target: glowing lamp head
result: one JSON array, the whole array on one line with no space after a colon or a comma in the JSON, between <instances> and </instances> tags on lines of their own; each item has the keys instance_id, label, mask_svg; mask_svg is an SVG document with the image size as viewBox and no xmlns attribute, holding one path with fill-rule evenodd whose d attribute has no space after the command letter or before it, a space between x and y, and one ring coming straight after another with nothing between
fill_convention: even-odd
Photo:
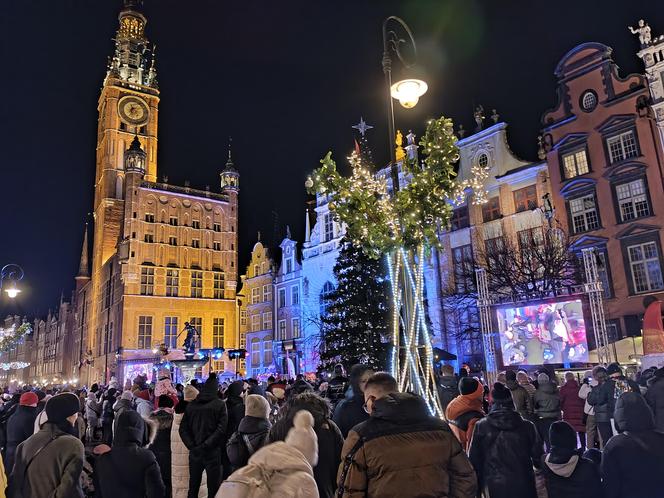
<instances>
[{"instance_id":1,"label":"glowing lamp head","mask_svg":"<svg viewBox=\"0 0 664 498\"><path fill-rule=\"evenodd\" d=\"M423 80L415 79L405 79L394 83L391 87L391 95L394 99L398 100L403 107L409 109L416 106L421 96L425 94L428 88L427 84Z\"/></svg>"},{"instance_id":2,"label":"glowing lamp head","mask_svg":"<svg viewBox=\"0 0 664 498\"><path fill-rule=\"evenodd\" d=\"M9 298L13 299L17 297L21 290L17 288L15 282L14 284L13 282L11 287L5 290Z\"/></svg>"}]
</instances>

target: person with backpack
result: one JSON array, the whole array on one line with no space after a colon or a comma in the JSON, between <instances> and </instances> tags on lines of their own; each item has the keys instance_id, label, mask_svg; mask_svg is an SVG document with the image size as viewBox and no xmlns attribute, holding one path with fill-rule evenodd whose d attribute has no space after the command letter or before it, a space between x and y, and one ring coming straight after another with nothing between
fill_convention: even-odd
<instances>
[{"instance_id":1,"label":"person with backpack","mask_svg":"<svg viewBox=\"0 0 664 498\"><path fill-rule=\"evenodd\" d=\"M165 487L157 461L153 452L142 446L145 429L145 420L134 410L122 413L118 419L117 431L112 449L105 445L101 445L95 449L95 453L101 455L96 459L94 474L95 489L97 498L111 498L115 497L132 498L161 498L165 496Z\"/></svg>"},{"instance_id":2,"label":"person with backpack","mask_svg":"<svg viewBox=\"0 0 664 498\"><path fill-rule=\"evenodd\" d=\"M285 440L266 445L251 456L247 465L236 471L222 484L215 498L275 498L279 497L300 498L320 498L312 469L318 464L318 442L314 427L314 416L305 410L300 410L293 418L293 427L289 430Z\"/></svg>"},{"instance_id":3,"label":"person with backpack","mask_svg":"<svg viewBox=\"0 0 664 498\"><path fill-rule=\"evenodd\" d=\"M484 417L483 404L484 387L480 381L476 378L470 377L462 377L458 384L458 390L460 395L452 400L449 404L445 415L451 430L459 441L464 451L468 451L474 428L477 421Z\"/></svg>"},{"instance_id":4,"label":"person with backpack","mask_svg":"<svg viewBox=\"0 0 664 498\"><path fill-rule=\"evenodd\" d=\"M14 498L69 497L82 497L80 478L84 461L84 446L79 438L75 423L78 416L79 406L78 398L72 393L61 393L52 397L45 406L48 419L39 432L31 436L18 446L13 469L10 479L7 495Z\"/></svg>"},{"instance_id":5,"label":"person with backpack","mask_svg":"<svg viewBox=\"0 0 664 498\"><path fill-rule=\"evenodd\" d=\"M267 400L262 395L250 394L245 398L245 417L241 420L237 431L232 434L226 446L227 455L234 471L246 465L250 457L258 450L266 444L271 426L268 419L270 411L270 406Z\"/></svg>"},{"instance_id":6,"label":"person with backpack","mask_svg":"<svg viewBox=\"0 0 664 498\"><path fill-rule=\"evenodd\" d=\"M460 444L445 422L433 416L425 400L414 394L399 391L396 379L387 373L381 372L373 375L367 382L364 390L365 406L370 415L369 419L353 428L344 443L338 477L338 496L346 498L408 498L428 496L434 497L475 498L477 491L476 474Z\"/></svg>"},{"instance_id":7,"label":"person with backpack","mask_svg":"<svg viewBox=\"0 0 664 498\"><path fill-rule=\"evenodd\" d=\"M480 490L492 498L537 498L533 466L539 466L543 450L543 446L533 423L523 419L515 409L510 390L500 383L495 383L491 392L493 404L488 415L476 423L469 451L469 458L477 474Z\"/></svg>"},{"instance_id":8,"label":"person with backpack","mask_svg":"<svg viewBox=\"0 0 664 498\"><path fill-rule=\"evenodd\" d=\"M184 444L189 451L189 483L188 498L197 498L203 471L207 474L208 497L214 496L222 482L222 448L225 448L228 423L228 414L225 403L219 398L218 391L219 384L215 373L211 372L208 378L202 386L199 394L187 407L179 428L179 434Z\"/></svg>"},{"instance_id":9,"label":"person with backpack","mask_svg":"<svg viewBox=\"0 0 664 498\"><path fill-rule=\"evenodd\" d=\"M459 381L454 374L454 368L450 365L442 365L441 370L441 375L438 380L438 392L443 414L445 414L448 406L451 401L459 395L458 385Z\"/></svg>"}]
</instances>

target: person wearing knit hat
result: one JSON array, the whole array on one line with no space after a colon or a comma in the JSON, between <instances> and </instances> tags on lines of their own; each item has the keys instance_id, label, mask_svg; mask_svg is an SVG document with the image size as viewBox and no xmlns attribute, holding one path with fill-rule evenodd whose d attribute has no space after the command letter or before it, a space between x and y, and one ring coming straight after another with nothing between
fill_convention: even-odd
<instances>
[{"instance_id":1,"label":"person wearing knit hat","mask_svg":"<svg viewBox=\"0 0 664 498\"><path fill-rule=\"evenodd\" d=\"M510 390L502 384L495 383L491 392L493 404L487 416L476 423L469 451L469 457L477 474L479 489L485 491L493 498L537 497L533 465L539 466L543 447L534 425L531 421L524 420L515 409Z\"/></svg>"},{"instance_id":2,"label":"person wearing knit hat","mask_svg":"<svg viewBox=\"0 0 664 498\"><path fill-rule=\"evenodd\" d=\"M250 394L245 399L245 415L241 420L237 431L231 435L226 447L227 455L233 468L236 469L245 466L252 455L258 450L266 444L271 425L268 419L270 411L270 406L267 400L262 395Z\"/></svg>"},{"instance_id":3,"label":"person wearing knit hat","mask_svg":"<svg viewBox=\"0 0 664 498\"><path fill-rule=\"evenodd\" d=\"M77 436L75 425L80 407L78 397L72 393L61 393L48 400L45 407L48 420L37 433L31 436L17 448L13 475L7 492L7 496L83 496L79 478L83 467L84 455L84 446Z\"/></svg>"},{"instance_id":4,"label":"person wearing knit hat","mask_svg":"<svg viewBox=\"0 0 664 498\"><path fill-rule=\"evenodd\" d=\"M482 383L476 378L472 377L462 377L458 383L458 387L460 395L449 402L445 415L446 419L450 425L450 428L459 441L464 451L468 451L468 446L472 438L473 431L477 421L484 417L483 402L483 397L484 391Z\"/></svg>"},{"instance_id":5,"label":"person wearing knit hat","mask_svg":"<svg viewBox=\"0 0 664 498\"><path fill-rule=\"evenodd\" d=\"M600 498L602 494L599 466L587 459L582 457L577 447L577 436L573 427L565 421L556 421L551 425L549 437L552 451L544 456L542 468L545 479L548 498Z\"/></svg>"},{"instance_id":6,"label":"person wearing knit hat","mask_svg":"<svg viewBox=\"0 0 664 498\"><path fill-rule=\"evenodd\" d=\"M20 396L19 405L14 413L8 418L6 431L7 437L4 462L7 475L11 473L13 466L15 453L18 445L27 439L33 434L35 421L38 414L37 412L38 396L33 392L29 391L24 393Z\"/></svg>"},{"instance_id":7,"label":"person wearing knit hat","mask_svg":"<svg viewBox=\"0 0 664 498\"><path fill-rule=\"evenodd\" d=\"M319 498L319 494L313 474L313 468L318 462L318 441L314 428L314 417L307 410L301 410L294 417L293 426L289 431L285 441L279 441L265 446L252 455L247 465L234 472L222 485L215 498L230 496L247 496L250 490L261 496L272 496L277 497L296 496L300 498Z\"/></svg>"},{"instance_id":8,"label":"person wearing knit hat","mask_svg":"<svg viewBox=\"0 0 664 498\"><path fill-rule=\"evenodd\" d=\"M544 441L547 451L550 451L549 430L552 423L561 418L560 395L558 389L550 379L549 375L545 373L540 373L537 378L538 385L533 400L534 413L536 418L535 424L541 439Z\"/></svg>"},{"instance_id":9,"label":"person wearing knit hat","mask_svg":"<svg viewBox=\"0 0 664 498\"><path fill-rule=\"evenodd\" d=\"M189 402L194 401L198 395L199 394L199 390L195 387L189 384L184 387L184 401Z\"/></svg>"},{"instance_id":10,"label":"person wearing knit hat","mask_svg":"<svg viewBox=\"0 0 664 498\"><path fill-rule=\"evenodd\" d=\"M114 415L113 416L113 435L114 437L117 429L117 421L120 415L125 411L130 410L134 410L133 404L134 394L129 390L124 390L119 399L114 403L113 408Z\"/></svg>"}]
</instances>

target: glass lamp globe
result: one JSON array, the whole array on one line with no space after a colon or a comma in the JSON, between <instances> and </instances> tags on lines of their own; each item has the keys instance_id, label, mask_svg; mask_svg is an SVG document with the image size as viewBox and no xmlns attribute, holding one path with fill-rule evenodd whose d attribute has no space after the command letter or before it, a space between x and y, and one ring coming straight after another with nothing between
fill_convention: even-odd
<instances>
[{"instance_id":1,"label":"glass lamp globe","mask_svg":"<svg viewBox=\"0 0 664 498\"><path fill-rule=\"evenodd\" d=\"M391 95L394 99L398 100L403 107L409 109L414 107L418 102L420 97L425 94L428 88L427 84L423 80L415 79L405 79L394 83L391 87Z\"/></svg>"},{"instance_id":2,"label":"glass lamp globe","mask_svg":"<svg viewBox=\"0 0 664 498\"><path fill-rule=\"evenodd\" d=\"M15 282L11 287L5 290L5 291L8 295L8 297L12 299L16 298L21 291L21 290L16 287Z\"/></svg>"}]
</instances>

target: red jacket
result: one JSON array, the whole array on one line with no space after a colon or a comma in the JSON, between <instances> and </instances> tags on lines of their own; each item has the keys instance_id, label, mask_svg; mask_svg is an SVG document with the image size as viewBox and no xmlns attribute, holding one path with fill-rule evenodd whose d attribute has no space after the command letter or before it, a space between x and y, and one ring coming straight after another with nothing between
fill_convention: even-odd
<instances>
[{"instance_id":1,"label":"red jacket","mask_svg":"<svg viewBox=\"0 0 664 498\"><path fill-rule=\"evenodd\" d=\"M578 396L580 387L576 380L572 380L567 382L559 389L560 402L560 406L563 413L563 420L567 422L573 427L576 432L585 432L585 425L583 421L584 411L584 400Z\"/></svg>"}]
</instances>

